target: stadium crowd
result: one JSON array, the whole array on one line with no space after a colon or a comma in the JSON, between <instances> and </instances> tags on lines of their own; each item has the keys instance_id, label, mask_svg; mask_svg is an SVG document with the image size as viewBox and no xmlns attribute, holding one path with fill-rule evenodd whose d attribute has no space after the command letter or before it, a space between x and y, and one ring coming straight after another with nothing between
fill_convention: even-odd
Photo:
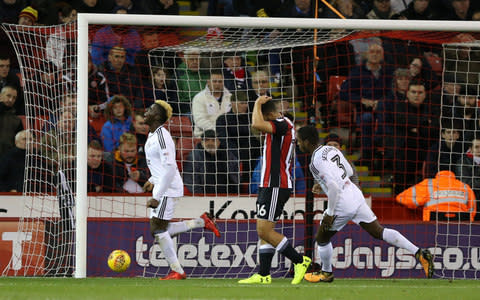
<instances>
[{"instance_id":1,"label":"stadium crowd","mask_svg":"<svg viewBox=\"0 0 480 300\"><path fill-rule=\"evenodd\" d=\"M281 75L288 64L274 63L284 59L281 53L274 50L263 56L271 65L248 61L247 53L225 52L220 56L202 51L188 50L150 65L147 55L151 49L182 43L182 38L175 29L163 32L145 28L110 26L98 26L90 33L89 74L89 105L88 192L117 192L140 193L148 175L143 148L148 132L143 113L157 98L172 103L175 120L182 122L180 130L170 130L176 139L178 167L183 173L187 193L195 194L214 193L248 193L256 190L261 159L259 134L251 130L251 116L253 104L258 96L273 94L273 87L283 84ZM299 127L313 118L334 134L345 151L357 153L360 159L357 163L368 167L371 173L391 177L396 195L426 178L434 178L437 171L448 170L470 186L480 200L480 158L477 131L480 125L477 102L479 97L480 49L467 47L443 51L438 41L472 43L480 39L476 34L458 34L441 37L434 43L428 43L414 35L402 39L372 33L359 38L317 46L316 75L317 84L312 86L309 73L301 70L312 63L299 57L310 54L309 49L293 52L292 67L298 89L295 101L300 103L300 110L307 112L307 121L297 120ZM339 14L347 18L433 20L480 20L480 2L465 0L329 0L338 14L319 1L300 0L264 1L208 0L207 15L306 18L340 18ZM40 110L45 123L36 125L41 133L36 136L25 130L25 98L17 62L10 42L2 31L0 40L0 162L20 165L26 159L11 159L25 154L25 139L39 139L48 164L55 160L59 150L67 161L75 156L74 137L75 95L73 89L61 91L57 113ZM77 13L157 14L180 14L180 9L176 0L80 0L74 1L0 0L0 22L34 26L68 23L75 20ZM19 191L24 176L12 176L16 167L0 169L0 192ZM309 164L298 148L295 162L296 192L304 195ZM58 72L60 62L52 58L49 63L39 66L38 82L48 83L65 75ZM213 41L222 37L221 28L209 28L205 34L207 40ZM293 115L288 101L276 100L286 116ZM61 135L67 146L58 145L52 135ZM317 95L317 108L309 102L312 94ZM53 99L47 95L39 95L45 98L44 103ZM198 1L192 1L192 6L199 6Z\"/></svg>"}]
</instances>

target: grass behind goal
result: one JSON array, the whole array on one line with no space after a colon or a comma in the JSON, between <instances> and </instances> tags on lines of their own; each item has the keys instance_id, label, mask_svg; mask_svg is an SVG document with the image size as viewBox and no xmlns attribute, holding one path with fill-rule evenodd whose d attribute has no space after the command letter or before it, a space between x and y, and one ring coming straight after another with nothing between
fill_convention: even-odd
<instances>
[{"instance_id":1,"label":"grass behind goal","mask_svg":"<svg viewBox=\"0 0 480 300\"><path fill-rule=\"evenodd\" d=\"M191 279L180 281L161 281L157 279L135 278L99 278L77 279L33 278L5 278L0 279L1 299L8 299L175 299L340 299L344 300L377 299L401 300L410 299L420 299L424 300L433 299L477 299L480 291L480 286L476 280L437 280L417 279L399 280L381 279L377 280L357 279L336 279L332 284L314 284L303 281L300 285L292 286L289 279L274 279L271 285L239 285L235 279Z\"/></svg>"}]
</instances>

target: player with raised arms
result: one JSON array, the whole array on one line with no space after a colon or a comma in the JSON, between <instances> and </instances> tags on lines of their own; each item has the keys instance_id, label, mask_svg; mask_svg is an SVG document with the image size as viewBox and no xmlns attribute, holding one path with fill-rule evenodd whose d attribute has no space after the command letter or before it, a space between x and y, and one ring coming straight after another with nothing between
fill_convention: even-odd
<instances>
[{"instance_id":1,"label":"player with raised arms","mask_svg":"<svg viewBox=\"0 0 480 300\"><path fill-rule=\"evenodd\" d=\"M327 209L323 214L323 218L316 236L317 248L322 264L322 271L305 274L305 279L310 282L332 282L334 278L332 267L333 246L330 239L350 221L359 225L373 237L386 242L397 247L402 248L412 253L421 264L427 277L431 278L433 274L433 258L429 250L421 249L412 243L396 230L385 228L379 223L376 216L367 204L361 191L350 179L353 173L351 166L340 150L332 146L320 145L318 132L314 126L304 126L297 131L297 144L302 152L311 154L310 170L315 180L312 192L318 194L323 190L329 199Z\"/></svg>"},{"instance_id":2,"label":"player with raised arms","mask_svg":"<svg viewBox=\"0 0 480 300\"><path fill-rule=\"evenodd\" d=\"M292 181L290 177L290 166L295 143L295 131L293 123L280 112L276 103L268 96L259 96L255 102L252 117L252 127L265 135L264 144L261 177L256 205L257 223L257 232L260 240L259 257L260 264L259 273L255 274L248 278L240 280L240 284L271 284L270 266L276 250L294 263L294 277L291 283L296 285L301 282L310 263L311 259L298 253L284 235L275 230L275 224L282 213L285 203L289 200L292 190Z\"/></svg>"},{"instance_id":3,"label":"player with raised arms","mask_svg":"<svg viewBox=\"0 0 480 300\"><path fill-rule=\"evenodd\" d=\"M178 260L173 241L171 237L195 228L204 228L213 232L220 238L220 233L214 222L208 213L202 214L200 218L178 222L170 222L173 216L175 205L179 197L183 197L184 186L176 162L176 157L175 145L169 132L164 126L168 121L172 114L172 107L166 102L162 100L158 100L149 107L145 113L145 123L149 125L150 131L145 146L145 153L149 170L152 175L144 186L144 191L152 191L153 198L148 201L147 207L151 208L150 217L150 230L152 235L160 247L165 257L171 268L171 272L160 280L175 280L186 279L186 275Z\"/></svg>"}]
</instances>

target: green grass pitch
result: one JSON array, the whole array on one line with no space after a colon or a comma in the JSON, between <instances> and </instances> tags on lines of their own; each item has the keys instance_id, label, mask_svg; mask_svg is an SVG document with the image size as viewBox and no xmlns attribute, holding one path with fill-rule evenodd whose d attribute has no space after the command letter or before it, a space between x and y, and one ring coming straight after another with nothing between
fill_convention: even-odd
<instances>
[{"instance_id":1,"label":"green grass pitch","mask_svg":"<svg viewBox=\"0 0 480 300\"><path fill-rule=\"evenodd\" d=\"M363 299L402 300L410 300L419 299L423 300L460 299L480 299L480 282L475 280L457 280L453 281L437 279L375 279L337 279L331 284L316 284L304 282L298 285L290 285L290 279L274 279L271 285L239 285L235 279L190 279L179 281L161 281L150 278L91 278L84 279L62 278L24 278L2 277L0 281L0 299L128 299L274 299L294 299L299 300L326 299L359 300Z\"/></svg>"}]
</instances>

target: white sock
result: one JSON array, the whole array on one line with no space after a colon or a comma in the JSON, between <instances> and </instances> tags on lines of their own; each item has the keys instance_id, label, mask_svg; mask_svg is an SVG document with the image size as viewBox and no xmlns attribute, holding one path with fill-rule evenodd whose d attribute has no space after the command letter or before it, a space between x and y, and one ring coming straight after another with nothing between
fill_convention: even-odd
<instances>
[{"instance_id":1,"label":"white sock","mask_svg":"<svg viewBox=\"0 0 480 300\"><path fill-rule=\"evenodd\" d=\"M185 273L178 260L173 241L169 233L170 232L162 232L164 233L159 233L155 235L156 240L160 247L166 259L169 264L171 269L176 272L181 274Z\"/></svg>"},{"instance_id":2,"label":"white sock","mask_svg":"<svg viewBox=\"0 0 480 300\"><path fill-rule=\"evenodd\" d=\"M317 248L320 258L322 262L322 271L328 272L332 272L332 266L331 261L333 254L333 247L331 242L330 241L327 245L321 246L317 246Z\"/></svg>"},{"instance_id":3,"label":"white sock","mask_svg":"<svg viewBox=\"0 0 480 300\"><path fill-rule=\"evenodd\" d=\"M204 220L200 218L189 220L178 222L169 223L168 228L167 227L168 232L172 237L176 235L190 230L196 228L203 228L205 225Z\"/></svg>"},{"instance_id":4,"label":"white sock","mask_svg":"<svg viewBox=\"0 0 480 300\"><path fill-rule=\"evenodd\" d=\"M397 231L392 229L384 228L383 235L383 240L388 243L397 247L405 249L415 255L419 248L412 243L400 233Z\"/></svg>"}]
</instances>

